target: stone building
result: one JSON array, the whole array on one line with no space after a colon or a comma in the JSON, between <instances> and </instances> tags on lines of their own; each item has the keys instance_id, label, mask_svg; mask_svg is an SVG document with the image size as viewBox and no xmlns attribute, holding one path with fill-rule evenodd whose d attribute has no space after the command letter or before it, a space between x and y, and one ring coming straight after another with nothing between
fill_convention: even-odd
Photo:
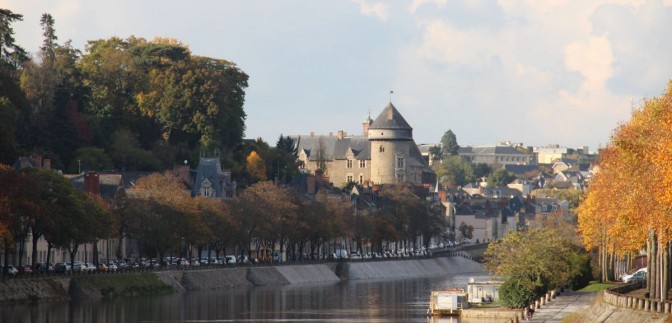
<instances>
[{"instance_id":1,"label":"stone building","mask_svg":"<svg viewBox=\"0 0 672 323\"><path fill-rule=\"evenodd\" d=\"M419 186L423 185L429 187L435 183L435 174L430 168L418 149L413 139L412 128L403 117L392 103L389 103L374 121L368 118L363 122L363 135L355 136L349 136L343 131L339 131L335 137L332 133L328 136L311 134L307 136L294 136L303 170L308 173L314 173L319 170L325 178L337 186L342 186L350 182L361 184L379 184L408 183Z\"/></svg>"}]
</instances>

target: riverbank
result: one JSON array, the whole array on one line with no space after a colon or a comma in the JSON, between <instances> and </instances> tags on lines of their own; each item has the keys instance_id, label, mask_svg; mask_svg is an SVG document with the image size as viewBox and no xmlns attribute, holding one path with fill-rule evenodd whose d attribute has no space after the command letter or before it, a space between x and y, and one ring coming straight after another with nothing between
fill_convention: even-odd
<instances>
[{"instance_id":1,"label":"riverbank","mask_svg":"<svg viewBox=\"0 0 672 323\"><path fill-rule=\"evenodd\" d=\"M377 261L365 262L345 262L301 265L289 265L258 267L242 267L193 270L175 270L154 272L101 275L42 278L13 279L0 282L0 304L65 300L72 298L97 298L133 295L154 295L167 293L206 290L218 290L232 288L247 288L255 286L280 286L284 285L336 283L345 280L401 279L429 277L451 274L464 274L473 273L477 275L485 274L482 264L460 257L440 257L436 258Z\"/></svg>"}]
</instances>

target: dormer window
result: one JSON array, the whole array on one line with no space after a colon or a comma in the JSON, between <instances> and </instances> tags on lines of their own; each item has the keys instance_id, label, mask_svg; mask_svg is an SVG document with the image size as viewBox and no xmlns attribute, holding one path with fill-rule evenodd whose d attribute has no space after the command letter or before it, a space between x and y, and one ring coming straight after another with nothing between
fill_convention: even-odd
<instances>
[{"instance_id":1,"label":"dormer window","mask_svg":"<svg viewBox=\"0 0 672 323\"><path fill-rule=\"evenodd\" d=\"M348 168L352 168L353 166L353 161L352 159L348 159L346 162L346 167Z\"/></svg>"},{"instance_id":2,"label":"dormer window","mask_svg":"<svg viewBox=\"0 0 672 323\"><path fill-rule=\"evenodd\" d=\"M404 165L404 158L402 157L396 157L396 168L402 168L406 167Z\"/></svg>"}]
</instances>

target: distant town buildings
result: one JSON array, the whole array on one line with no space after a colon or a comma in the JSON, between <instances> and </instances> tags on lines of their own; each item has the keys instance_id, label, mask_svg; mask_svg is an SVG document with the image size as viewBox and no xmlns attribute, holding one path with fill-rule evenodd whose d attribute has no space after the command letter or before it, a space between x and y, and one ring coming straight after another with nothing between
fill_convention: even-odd
<instances>
[{"instance_id":1,"label":"distant town buildings","mask_svg":"<svg viewBox=\"0 0 672 323\"><path fill-rule=\"evenodd\" d=\"M371 185L376 184L408 183L418 186L431 187L435 182L435 175L422 155L413 139L413 130L393 104L389 103L374 121L368 118L364 121L362 135L350 136L342 130L335 135L317 135L313 133L306 135L293 136L299 152L298 158L302 163L304 172L315 174L319 173L330 182L337 186L342 186L348 183L365 184Z\"/></svg>"}]
</instances>

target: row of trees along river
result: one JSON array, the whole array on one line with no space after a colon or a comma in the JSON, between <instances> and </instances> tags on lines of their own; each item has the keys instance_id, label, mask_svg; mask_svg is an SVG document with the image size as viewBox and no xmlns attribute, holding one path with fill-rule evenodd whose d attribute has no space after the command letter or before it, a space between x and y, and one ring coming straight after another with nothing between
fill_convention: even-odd
<instances>
[{"instance_id":1,"label":"row of trees along river","mask_svg":"<svg viewBox=\"0 0 672 323\"><path fill-rule=\"evenodd\" d=\"M614 131L608 145L600 151L599 171L591 181L587 196L579 208L579 228L586 248L599 250L600 277L604 280L614 280L619 272L629 268L616 265L621 262L628 264L642 249L646 247L648 273L647 286L649 297L657 299L668 299L672 281L670 277L672 265L671 257L672 219L672 136L672 81L665 92L661 97L644 100L642 106L634 110L630 120L618 126Z\"/></svg>"},{"instance_id":2,"label":"row of trees along river","mask_svg":"<svg viewBox=\"0 0 672 323\"><path fill-rule=\"evenodd\" d=\"M74 260L79 245L105 239L117 239L130 238L137 243L143 256L163 258L170 250L180 252L182 243L202 251L206 246L220 255L226 249L257 257L267 256L257 252L277 247L298 258L317 252L326 244L327 250L334 249L337 241L350 250L369 251L362 249L368 245L379 252L390 242L402 242L398 245L418 248L416 241L423 236L425 245L429 243L429 238L443 234L446 223L444 217L428 209L427 204L406 186L387 185L379 195L379 206L370 210L366 216L356 216L349 197L324 193L318 194L315 199L308 199L290 188L267 181L257 183L244 190L237 199L227 201L201 197L193 198L184 188L180 179L171 173L154 173L138 180L130 194L120 192L114 200L106 201L73 188L69 180L53 171L44 169L25 169L17 171L5 165L0 165L0 232L6 257L18 248L21 255L28 235L32 236L33 246L39 238L45 238L51 248L66 248ZM345 241L355 241L353 246ZM116 253L121 257L121 249ZM33 254L33 262L38 258Z\"/></svg>"}]
</instances>

